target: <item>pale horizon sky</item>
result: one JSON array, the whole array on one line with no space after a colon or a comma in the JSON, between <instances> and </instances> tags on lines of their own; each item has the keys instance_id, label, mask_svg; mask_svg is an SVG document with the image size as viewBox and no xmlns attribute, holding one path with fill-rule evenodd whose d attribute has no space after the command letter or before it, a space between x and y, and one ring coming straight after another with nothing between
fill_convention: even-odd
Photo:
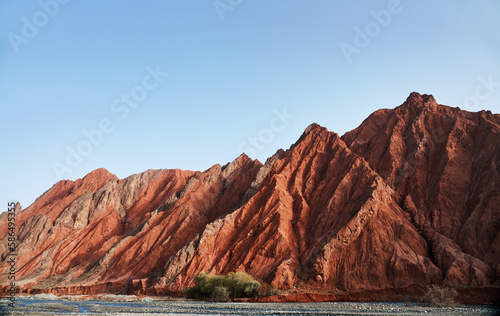
<instances>
[{"instance_id":1,"label":"pale horizon sky","mask_svg":"<svg viewBox=\"0 0 500 316\"><path fill-rule=\"evenodd\" d=\"M500 1L370 1L353 3L321 0L310 2L293 0L267 1L150 1L146 2L51 0L29 1L4 0L0 4L0 87L2 163L0 169L0 211L6 211L8 201L17 200L25 208L60 179L75 180L98 168L105 168L121 178L150 169L174 169L205 170L217 163L223 165L244 153L263 162L280 148L286 149L297 140L307 126L315 122L341 135L359 125L371 113L380 108L393 108L403 103L412 91L433 95L439 103L471 111L488 110L500 114Z\"/></svg>"}]
</instances>

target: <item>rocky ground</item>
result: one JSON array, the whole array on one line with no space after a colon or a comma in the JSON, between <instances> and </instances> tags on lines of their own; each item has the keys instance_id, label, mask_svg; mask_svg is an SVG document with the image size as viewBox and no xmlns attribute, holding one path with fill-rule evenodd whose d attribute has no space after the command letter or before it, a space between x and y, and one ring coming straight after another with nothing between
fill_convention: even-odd
<instances>
[{"instance_id":1,"label":"rocky ground","mask_svg":"<svg viewBox=\"0 0 500 316\"><path fill-rule=\"evenodd\" d=\"M341 302L319 303L214 303L198 301L180 300L174 300L166 298L160 298L108 295L90 299L80 296L57 297L52 295L36 295L28 297L19 298L14 309L6 308L7 303L6 299L0 300L0 315L49 315L53 314L62 315L96 314L117 315L486 315L500 315L500 309L485 306L433 307L407 303L363 303Z\"/></svg>"}]
</instances>

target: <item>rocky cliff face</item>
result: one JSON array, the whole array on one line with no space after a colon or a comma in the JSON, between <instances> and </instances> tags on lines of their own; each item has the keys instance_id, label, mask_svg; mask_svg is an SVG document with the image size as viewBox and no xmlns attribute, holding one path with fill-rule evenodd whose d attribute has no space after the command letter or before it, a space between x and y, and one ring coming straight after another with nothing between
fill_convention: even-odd
<instances>
[{"instance_id":1,"label":"rocky cliff face","mask_svg":"<svg viewBox=\"0 0 500 316\"><path fill-rule=\"evenodd\" d=\"M471 113L437 104L432 96L412 93L402 105L392 110L384 109L373 113L357 128L341 137L316 124L310 125L297 142L286 151L280 150L263 165L243 155L223 167L216 165L203 172L172 170L150 170L121 180L101 168L76 181L60 181L19 214L17 220L19 241L17 282L24 291L48 291L73 294L102 292L135 291L157 294L177 292L192 284L194 276L203 271L222 274L234 271L244 271L277 287L345 291L379 290L433 284L476 287L498 285L500 278L500 116L485 112ZM4 231L0 231L0 284L7 284L8 265L5 261L7 239ZM7 227L3 215L0 225Z\"/></svg>"},{"instance_id":2,"label":"rocky cliff face","mask_svg":"<svg viewBox=\"0 0 500 316\"><path fill-rule=\"evenodd\" d=\"M344 135L343 139L352 150L364 158L375 171L383 177L386 182L404 198L403 208L411 217L411 221L431 247L433 260L443 273L443 283L447 285L463 285L474 286L490 284L500 275L499 255L500 237L500 117L484 111L472 113L437 104L432 96L412 93L405 103L393 110L381 110L374 113L356 129Z\"/></svg>"}]
</instances>

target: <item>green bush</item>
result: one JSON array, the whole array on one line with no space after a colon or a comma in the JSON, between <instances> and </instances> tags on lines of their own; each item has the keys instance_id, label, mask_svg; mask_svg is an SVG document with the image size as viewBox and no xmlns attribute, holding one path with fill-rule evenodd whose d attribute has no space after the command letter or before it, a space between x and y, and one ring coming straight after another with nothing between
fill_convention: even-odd
<instances>
[{"instance_id":1,"label":"green bush","mask_svg":"<svg viewBox=\"0 0 500 316\"><path fill-rule=\"evenodd\" d=\"M230 296L229 292L227 288L223 286L215 286L211 294L211 297L214 301L219 302L226 302L230 301Z\"/></svg>"},{"instance_id":2,"label":"green bush","mask_svg":"<svg viewBox=\"0 0 500 316\"><path fill-rule=\"evenodd\" d=\"M257 297L260 289L262 287L261 283L255 280L253 281L251 281L244 284L244 290L245 296L252 297Z\"/></svg>"},{"instance_id":3,"label":"green bush","mask_svg":"<svg viewBox=\"0 0 500 316\"><path fill-rule=\"evenodd\" d=\"M184 290L187 294L188 298L198 299L209 298L219 301L226 301L230 299L239 298L256 297L259 295L261 287L261 283L255 280L248 274L241 272L234 273L230 273L225 276L206 274L208 273L201 273L196 276L194 280L196 284L192 287Z\"/></svg>"},{"instance_id":4,"label":"green bush","mask_svg":"<svg viewBox=\"0 0 500 316\"><path fill-rule=\"evenodd\" d=\"M254 279L249 275L245 273L241 272L237 272L235 273L230 273L226 276L228 283L228 288L232 297L234 298L247 297L246 295L245 297L245 289L248 283L254 282Z\"/></svg>"}]
</instances>

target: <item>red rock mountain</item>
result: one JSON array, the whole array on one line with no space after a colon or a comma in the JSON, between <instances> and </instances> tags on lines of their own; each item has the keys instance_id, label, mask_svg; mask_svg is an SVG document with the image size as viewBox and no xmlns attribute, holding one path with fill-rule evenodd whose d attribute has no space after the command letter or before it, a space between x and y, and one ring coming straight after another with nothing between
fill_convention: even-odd
<instances>
[{"instance_id":1,"label":"red rock mountain","mask_svg":"<svg viewBox=\"0 0 500 316\"><path fill-rule=\"evenodd\" d=\"M306 291L349 292L395 289L442 284L447 286L498 289L500 282L500 115L484 111L473 113L437 104L432 96L412 93L404 103L395 109L383 109L372 114L358 128L340 136L316 124L310 125L297 142L286 151L280 150L264 164L243 155L225 166L216 165L203 172L172 170L150 170L121 180L101 168L76 181L60 181L24 210L20 211L17 218L19 244L16 281L21 290L74 294L123 291L156 294L177 292L193 284L193 278L201 271L223 274L233 271L244 271L279 288L298 288ZM7 239L6 231L0 232L0 285L8 285ZM7 227L5 213L0 216L0 227Z\"/></svg>"}]
</instances>

